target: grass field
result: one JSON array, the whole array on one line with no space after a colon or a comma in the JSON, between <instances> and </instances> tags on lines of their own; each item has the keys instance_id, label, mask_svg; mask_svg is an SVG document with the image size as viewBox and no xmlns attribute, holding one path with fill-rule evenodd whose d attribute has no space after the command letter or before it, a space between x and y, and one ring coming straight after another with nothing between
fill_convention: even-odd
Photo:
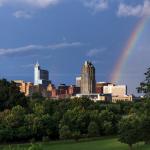
<instances>
[{"instance_id":1,"label":"grass field","mask_svg":"<svg viewBox=\"0 0 150 150\"><path fill-rule=\"evenodd\" d=\"M42 144L41 145L43 149L44 150L127 150L129 149L128 146L117 141L117 139L100 139L102 140L88 141L84 141L76 143L77 142L54 142ZM134 145L133 150L150 150L150 145L145 145L141 143L140 144ZM29 145L12 145L13 150L27 150ZM10 150L9 146L0 146L0 150Z\"/></svg>"}]
</instances>

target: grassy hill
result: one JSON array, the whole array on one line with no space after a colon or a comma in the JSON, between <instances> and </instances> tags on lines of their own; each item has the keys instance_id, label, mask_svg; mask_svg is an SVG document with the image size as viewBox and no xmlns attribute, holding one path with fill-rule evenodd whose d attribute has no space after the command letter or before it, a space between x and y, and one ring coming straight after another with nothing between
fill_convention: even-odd
<instances>
[{"instance_id":1,"label":"grassy hill","mask_svg":"<svg viewBox=\"0 0 150 150\"><path fill-rule=\"evenodd\" d=\"M127 150L129 149L128 146L121 143L116 140L118 139L101 139L103 140L88 141L84 141L76 143L77 142L54 142L42 144L41 145L43 149L44 150ZM29 145L15 145L11 146L11 149L10 146L0 146L0 150L27 150ZM145 145L142 143L135 145L134 146L133 150L150 150L150 145Z\"/></svg>"}]
</instances>

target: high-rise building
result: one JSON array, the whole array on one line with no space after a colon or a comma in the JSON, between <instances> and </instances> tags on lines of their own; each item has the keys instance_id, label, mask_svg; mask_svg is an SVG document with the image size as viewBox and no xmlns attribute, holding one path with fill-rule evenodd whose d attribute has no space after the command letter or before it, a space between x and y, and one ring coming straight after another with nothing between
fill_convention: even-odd
<instances>
[{"instance_id":1,"label":"high-rise building","mask_svg":"<svg viewBox=\"0 0 150 150\"><path fill-rule=\"evenodd\" d=\"M85 61L85 62L82 68L81 75L81 93L84 94L88 94L95 93L96 91L96 86L95 73L95 69L94 65L90 62L89 61Z\"/></svg>"},{"instance_id":2,"label":"high-rise building","mask_svg":"<svg viewBox=\"0 0 150 150\"><path fill-rule=\"evenodd\" d=\"M49 86L47 85L51 83L49 79L49 72L47 70L43 70L41 69L39 64L37 63L34 67L34 85L38 85Z\"/></svg>"},{"instance_id":3,"label":"high-rise building","mask_svg":"<svg viewBox=\"0 0 150 150\"><path fill-rule=\"evenodd\" d=\"M81 77L76 77L76 87L81 87Z\"/></svg>"}]
</instances>

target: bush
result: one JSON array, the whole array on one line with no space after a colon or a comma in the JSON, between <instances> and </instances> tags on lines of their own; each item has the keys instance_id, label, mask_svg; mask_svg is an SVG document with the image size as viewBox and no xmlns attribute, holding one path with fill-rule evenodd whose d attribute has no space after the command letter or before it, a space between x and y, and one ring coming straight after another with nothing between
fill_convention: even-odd
<instances>
[{"instance_id":1,"label":"bush","mask_svg":"<svg viewBox=\"0 0 150 150\"><path fill-rule=\"evenodd\" d=\"M81 138L81 135L79 131L75 131L73 132L72 133L72 137L76 142L80 140L79 139Z\"/></svg>"},{"instance_id":2,"label":"bush","mask_svg":"<svg viewBox=\"0 0 150 150\"><path fill-rule=\"evenodd\" d=\"M30 150L42 150L42 146L41 145L33 144L27 149Z\"/></svg>"},{"instance_id":3,"label":"bush","mask_svg":"<svg viewBox=\"0 0 150 150\"><path fill-rule=\"evenodd\" d=\"M49 141L49 137L48 136L44 136L42 139L43 142L48 142Z\"/></svg>"},{"instance_id":4,"label":"bush","mask_svg":"<svg viewBox=\"0 0 150 150\"><path fill-rule=\"evenodd\" d=\"M66 126L61 127L60 132L59 130L60 139L67 139L71 138L71 132L68 126L64 125Z\"/></svg>"},{"instance_id":5,"label":"bush","mask_svg":"<svg viewBox=\"0 0 150 150\"><path fill-rule=\"evenodd\" d=\"M30 139L30 141L31 143L35 143L36 142L35 138L34 138Z\"/></svg>"},{"instance_id":6,"label":"bush","mask_svg":"<svg viewBox=\"0 0 150 150\"><path fill-rule=\"evenodd\" d=\"M99 128L97 124L97 123L92 121L92 123L91 121L88 127L88 136L91 137L95 137L99 136Z\"/></svg>"}]
</instances>

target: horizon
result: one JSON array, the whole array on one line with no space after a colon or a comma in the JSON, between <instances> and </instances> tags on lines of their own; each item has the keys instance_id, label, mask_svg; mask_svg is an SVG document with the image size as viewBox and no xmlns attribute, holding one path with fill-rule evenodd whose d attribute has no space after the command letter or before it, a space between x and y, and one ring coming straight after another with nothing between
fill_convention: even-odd
<instances>
[{"instance_id":1,"label":"horizon","mask_svg":"<svg viewBox=\"0 0 150 150\"><path fill-rule=\"evenodd\" d=\"M24 80L33 82L34 72L33 65L38 60L41 67L49 71L49 79L56 85L63 83L70 84L75 83L75 78L80 75L82 66L85 60L88 60L92 62L96 69L96 82L111 82L110 78L113 74L120 58L128 42L138 23L146 16L148 19L131 52L124 60L124 65L121 65L119 73L121 75L117 79L117 84L125 84L128 88L128 93L137 95L136 87L144 80L144 74L150 66L150 62L149 58L150 52L149 47L150 49L150 28L148 28L150 24L149 15L150 17L150 0L125 0L79 0L75 1L71 0L54 0L46 1L44 0L36 2L24 0L20 2L16 0L13 3L9 0L0 1L0 17L1 21L0 36L0 63L1 67L0 72L0 77L10 80Z\"/></svg>"}]
</instances>

